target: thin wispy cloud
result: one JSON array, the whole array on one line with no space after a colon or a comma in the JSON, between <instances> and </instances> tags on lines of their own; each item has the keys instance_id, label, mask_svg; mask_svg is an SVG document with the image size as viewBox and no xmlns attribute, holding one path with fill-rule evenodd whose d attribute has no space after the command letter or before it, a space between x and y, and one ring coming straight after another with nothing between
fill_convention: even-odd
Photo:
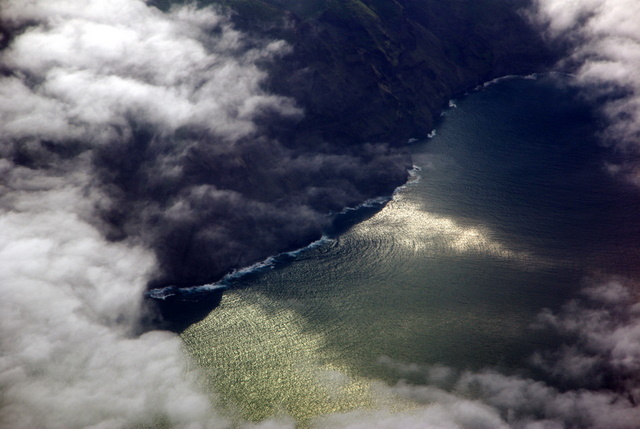
<instances>
[{"instance_id":1,"label":"thin wispy cloud","mask_svg":"<svg viewBox=\"0 0 640 429\"><path fill-rule=\"evenodd\" d=\"M460 371L442 365L424 366L396 361L388 357L383 357L378 361L401 376L422 379L424 383L410 383L403 381L392 387L391 391L420 405L414 410L402 412L353 413L331 418L329 427L382 427L386 428L417 427L470 428L602 428L638 428L640 423L640 408L637 403L640 387L637 375L637 367L640 356L637 343L640 326L640 308L632 285L625 279L614 278L595 282L584 289L582 296L568 303L558 312L546 310L539 315L538 328L545 326L564 337L565 346L558 351L532 357L532 364L547 373L547 382L518 375L509 375L494 369L478 371ZM556 379L552 386L548 381ZM564 384L564 388L553 387Z\"/></svg>"}]
</instances>

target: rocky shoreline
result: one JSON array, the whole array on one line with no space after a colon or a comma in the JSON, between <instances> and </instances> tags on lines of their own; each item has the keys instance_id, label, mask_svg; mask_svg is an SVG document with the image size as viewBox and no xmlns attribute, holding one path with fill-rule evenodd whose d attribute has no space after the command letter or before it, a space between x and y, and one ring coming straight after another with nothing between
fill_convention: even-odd
<instances>
[{"instance_id":1,"label":"rocky shoreline","mask_svg":"<svg viewBox=\"0 0 640 429\"><path fill-rule=\"evenodd\" d=\"M327 214L381 195L389 195L407 180L407 170L412 165L406 142L413 137L425 137L433 130L434 122L451 97L504 74L527 74L545 70L556 58L519 12L528 2L517 0L454 0L446 2L419 0L321 0L302 2L286 0L223 0L199 2L199 6L227 7L233 24L246 36L247 49L264 49L268 42L282 39L289 46L277 57L258 62L267 74L262 84L265 92L290 99L303 114L288 118L265 110L255 121L259 132L233 145L233 150L212 152L200 143L185 160L183 169L191 171L181 188L199 186L217 190L203 195L194 205L201 205L195 221L163 225L158 234L151 234L150 246L156 250L162 271L149 287L179 286L184 287L215 282L229 272L256 263L272 255L302 247L320 237L329 222ZM162 195L157 204L162 207L171 204L176 195ZM156 5L167 10L171 2L157 0ZM126 224L129 220L115 219L115 223ZM212 204L199 202L208 197Z\"/></svg>"}]
</instances>

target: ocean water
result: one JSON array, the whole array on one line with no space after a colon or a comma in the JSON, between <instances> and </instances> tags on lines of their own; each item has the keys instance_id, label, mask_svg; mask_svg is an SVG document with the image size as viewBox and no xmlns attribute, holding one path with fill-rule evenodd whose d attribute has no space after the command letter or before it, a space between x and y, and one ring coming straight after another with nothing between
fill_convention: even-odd
<instances>
[{"instance_id":1,"label":"ocean water","mask_svg":"<svg viewBox=\"0 0 640 429\"><path fill-rule=\"evenodd\" d=\"M608 175L605 166L611 150L597 143L598 120L591 108L579 98L566 76L503 79L457 98L443 114L432 138L412 144L415 169L412 179L376 214L367 209L346 215L362 220L342 233L255 275L239 277L223 295L220 306L200 322L189 327L182 335L188 350L203 371L205 381L216 393L216 400L241 419L261 420L284 415L303 423L325 414L384 406L395 410L411 406L387 394L385 389L402 379L412 380L412 371L398 371L399 366L441 365L459 369L496 368L506 374L527 372L527 361L534 352L557 347L558 339L552 332L532 326L543 307L556 310L576 294L588 278L613 274L637 278L640 197L638 191Z\"/></svg>"}]
</instances>

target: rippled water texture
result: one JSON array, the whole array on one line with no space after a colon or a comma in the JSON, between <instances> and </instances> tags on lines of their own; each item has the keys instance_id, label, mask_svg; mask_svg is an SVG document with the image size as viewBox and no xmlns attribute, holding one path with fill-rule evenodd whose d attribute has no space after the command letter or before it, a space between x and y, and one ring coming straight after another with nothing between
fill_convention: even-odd
<instances>
[{"instance_id":1,"label":"rippled water texture","mask_svg":"<svg viewBox=\"0 0 640 429\"><path fill-rule=\"evenodd\" d=\"M640 207L635 191L609 177L602 167L608 151L596 145L594 116L569 88L548 77L536 79L506 79L456 100L455 106L445 112L433 138L413 146L414 161L421 171L378 213L336 239L297 255L293 262L252 279L241 281L223 297L221 306L182 334L188 348L207 375L207 380L226 406L243 418L258 420L285 414L303 422L321 414L382 406L400 409L410 405L384 394L384 386L401 377L383 362L390 360L420 364L442 364L458 368L500 367L505 371L517 369L534 350L555 345L553 335L530 328L542 307L557 308L575 293L585 276L613 273L637 277L632 263L638 256L639 224L632 218Z\"/></svg>"}]
</instances>

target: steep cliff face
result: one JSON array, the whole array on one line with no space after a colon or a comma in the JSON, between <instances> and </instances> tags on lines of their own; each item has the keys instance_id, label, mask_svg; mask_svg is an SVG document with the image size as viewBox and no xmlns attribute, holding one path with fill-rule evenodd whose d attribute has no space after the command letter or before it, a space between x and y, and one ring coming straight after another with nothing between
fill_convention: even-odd
<instances>
[{"instance_id":1,"label":"steep cliff face","mask_svg":"<svg viewBox=\"0 0 640 429\"><path fill-rule=\"evenodd\" d=\"M260 36L284 38L293 46L292 54L271 66L270 90L293 97L305 110L305 118L297 125L297 135L318 136L331 142L358 143L365 141L389 141L402 144L407 138L424 136L432 129L434 119L451 96L497 76L540 71L553 57L519 12L528 2L516 0L318 0L301 2L289 0L226 0L222 2L238 10L235 19L238 24Z\"/></svg>"}]
</instances>

